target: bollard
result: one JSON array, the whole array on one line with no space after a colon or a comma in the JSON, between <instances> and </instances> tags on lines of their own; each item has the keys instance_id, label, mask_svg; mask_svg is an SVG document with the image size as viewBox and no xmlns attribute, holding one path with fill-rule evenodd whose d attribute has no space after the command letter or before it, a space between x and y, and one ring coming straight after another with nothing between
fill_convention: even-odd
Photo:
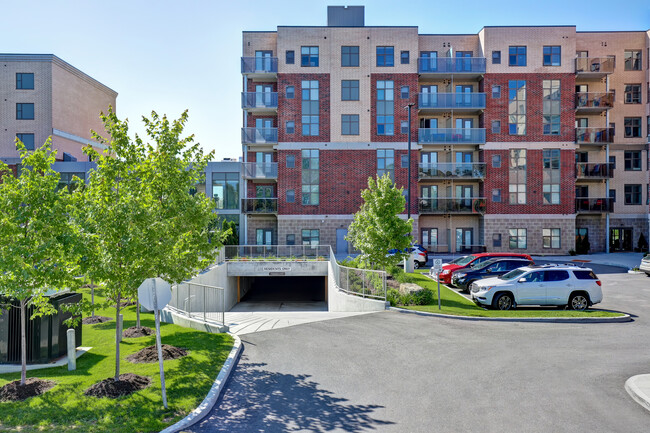
<instances>
[{"instance_id":1,"label":"bollard","mask_svg":"<svg viewBox=\"0 0 650 433\"><path fill-rule=\"evenodd\" d=\"M68 329L66 333L67 337L67 345L68 367L68 371L76 370L76 352L75 329Z\"/></svg>"},{"instance_id":2,"label":"bollard","mask_svg":"<svg viewBox=\"0 0 650 433\"><path fill-rule=\"evenodd\" d=\"M119 314L118 321L118 325L117 323L118 329L118 341L121 342L123 337L122 335L123 331L123 315L121 314Z\"/></svg>"}]
</instances>

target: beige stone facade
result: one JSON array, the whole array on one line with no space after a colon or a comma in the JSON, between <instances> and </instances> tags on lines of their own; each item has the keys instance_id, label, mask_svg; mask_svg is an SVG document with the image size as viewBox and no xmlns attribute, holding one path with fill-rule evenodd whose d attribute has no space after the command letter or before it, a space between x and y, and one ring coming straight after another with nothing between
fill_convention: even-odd
<instances>
[{"instance_id":1,"label":"beige stone facade","mask_svg":"<svg viewBox=\"0 0 650 433\"><path fill-rule=\"evenodd\" d=\"M568 250L575 249L575 238L576 218L572 215L567 215L563 217L556 215L538 214L540 215L527 215L523 218L509 215L486 215L484 220L485 228L485 237L488 251L501 252L515 252L533 254L546 254L550 255L565 254ZM559 248L545 248L543 241L543 229L560 229L560 243ZM511 248L510 241L511 229L525 229L526 242L524 248Z\"/></svg>"}]
</instances>

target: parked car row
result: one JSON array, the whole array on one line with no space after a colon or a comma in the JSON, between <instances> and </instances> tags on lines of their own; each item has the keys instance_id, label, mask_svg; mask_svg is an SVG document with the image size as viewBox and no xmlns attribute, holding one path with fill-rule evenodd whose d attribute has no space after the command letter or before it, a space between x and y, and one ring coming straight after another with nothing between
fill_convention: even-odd
<instances>
[{"instance_id":1,"label":"parked car row","mask_svg":"<svg viewBox=\"0 0 650 433\"><path fill-rule=\"evenodd\" d=\"M417 269L426 265L428 258L428 251L418 244L415 244L408 248L410 255L409 260L412 260L414 264L414 268ZM396 249L392 249L388 251L389 256L396 254L400 251ZM406 250L403 251L406 253Z\"/></svg>"}]
</instances>

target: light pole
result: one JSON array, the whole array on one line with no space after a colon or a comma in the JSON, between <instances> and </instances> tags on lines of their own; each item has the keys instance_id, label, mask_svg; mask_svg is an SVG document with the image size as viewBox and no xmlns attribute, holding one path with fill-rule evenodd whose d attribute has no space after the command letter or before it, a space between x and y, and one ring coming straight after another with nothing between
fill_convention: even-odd
<instances>
[{"instance_id":1,"label":"light pole","mask_svg":"<svg viewBox=\"0 0 650 433\"><path fill-rule=\"evenodd\" d=\"M407 219L411 219L411 107L415 105L414 103L410 103L405 107L408 111L408 151L407 155L408 167L407 192Z\"/></svg>"}]
</instances>

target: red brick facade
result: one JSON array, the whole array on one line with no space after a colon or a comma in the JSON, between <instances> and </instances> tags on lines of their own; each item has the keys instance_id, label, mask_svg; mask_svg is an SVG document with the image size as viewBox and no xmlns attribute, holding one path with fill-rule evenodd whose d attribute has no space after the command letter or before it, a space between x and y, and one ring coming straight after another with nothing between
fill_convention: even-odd
<instances>
[{"instance_id":1,"label":"red brick facade","mask_svg":"<svg viewBox=\"0 0 650 433\"><path fill-rule=\"evenodd\" d=\"M413 142L417 142L418 126L418 108L417 104L419 87L417 74L393 74L384 73L380 74L371 74L371 140L374 142L408 142L408 134L401 133L401 121L408 121L408 111L405 107L410 103L416 104L411 109L411 138ZM377 135L377 82L382 80L392 80L394 87L394 135ZM401 87L408 86L410 98L406 99L401 99Z\"/></svg>"},{"instance_id":2,"label":"red brick facade","mask_svg":"<svg viewBox=\"0 0 650 433\"><path fill-rule=\"evenodd\" d=\"M279 142L328 142L330 138L330 74L278 74L278 114L277 121L279 126L278 133L278 138ZM302 111L301 86L303 80L317 80L319 83L319 136L302 136ZM285 126L287 121L295 121L295 132L287 135ZM294 86L294 99L286 99L286 86Z\"/></svg>"}]
</instances>

